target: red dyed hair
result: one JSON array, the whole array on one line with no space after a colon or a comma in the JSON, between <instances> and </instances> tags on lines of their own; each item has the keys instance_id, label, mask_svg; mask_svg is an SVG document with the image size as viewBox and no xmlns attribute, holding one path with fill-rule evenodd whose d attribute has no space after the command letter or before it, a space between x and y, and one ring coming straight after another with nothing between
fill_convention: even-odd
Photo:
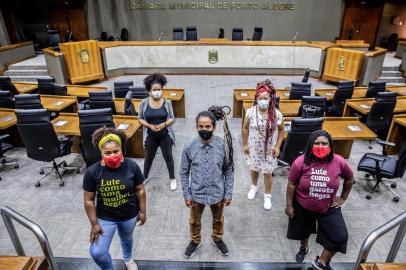
<instances>
[{"instance_id":1,"label":"red dyed hair","mask_svg":"<svg viewBox=\"0 0 406 270\"><path fill-rule=\"evenodd\" d=\"M275 88L270 80L267 79L267 80L257 84L255 97L255 101L262 93L267 92L270 94L269 107L268 105L267 120L265 130L265 145L264 154L266 155L268 143L270 138L275 130L277 125L276 118L276 111L275 107L276 99L276 92Z\"/></svg>"}]
</instances>

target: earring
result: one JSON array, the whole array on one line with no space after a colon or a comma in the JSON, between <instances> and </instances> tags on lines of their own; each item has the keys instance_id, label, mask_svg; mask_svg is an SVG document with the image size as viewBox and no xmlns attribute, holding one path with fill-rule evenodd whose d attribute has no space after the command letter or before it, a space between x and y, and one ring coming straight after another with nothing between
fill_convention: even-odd
<instances>
[{"instance_id":1,"label":"earring","mask_svg":"<svg viewBox=\"0 0 406 270\"><path fill-rule=\"evenodd\" d=\"M104 168L105 164L105 163L103 159L101 160L101 164Z\"/></svg>"}]
</instances>

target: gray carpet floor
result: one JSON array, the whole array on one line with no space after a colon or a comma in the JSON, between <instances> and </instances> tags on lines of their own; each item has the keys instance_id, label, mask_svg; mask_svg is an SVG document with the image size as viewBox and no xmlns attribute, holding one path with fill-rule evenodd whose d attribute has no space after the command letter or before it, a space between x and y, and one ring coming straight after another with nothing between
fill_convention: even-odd
<instances>
[{"instance_id":1,"label":"gray carpet floor","mask_svg":"<svg viewBox=\"0 0 406 270\"><path fill-rule=\"evenodd\" d=\"M246 197L250 183L249 170L242 156L241 141L241 119L230 119L230 128L234 140L235 162L236 167L233 203L225 209L225 230L224 241L228 244L231 254L226 258L220 256L211 243L210 235L211 227L211 219L209 210L204 213L202 231L203 245L192 259L193 261L238 262L292 262L298 247L297 242L286 239L287 218L284 213L286 184L287 182L286 171L280 170L274 178L273 191L273 209L267 213L263 208L263 182L261 177L260 184L260 191L255 201L248 201ZM40 225L47 234L55 256L62 257L89 257L88 248L89 224L83 206L83 192L81 188L83 172L79 174L71 173L65 175L65 186L60 188L52 175L40 188L34 188L41 162L30 160L22 148L16 148L7 153L8 159L18 161L20 169L5 168L0 173L3 179L0 183L0 207L7 205ZM136 228L134 253L135 258L141 260L185 260L183 256L184 249L188 243L188 222L189 212L184 204L180 188L172 193L169 189L168 174L161 154L157 155L153 165L150 180L146 186L147 196L148 220L144 226ZM178 175L181 153L184 143L196 134L194 118L199 111L206 109L211 105L232 105L233 88L252 87L268 76L178 76L168 76L168 87L185 88L186 119L177 119L174 125L177 141L174 150L176 175ZM364 182L357 181L344 207L343 212L350 235L347 254L338 254L334 260L344 262L353 262L364 239L371 231L406 210L406 186L405 177L398 180L397 192L402 196L399 203L392 202L392 195L388 192L381 192L371 200L364 199L369 186ZM392 233L377 241L370 254L370 259L374 261L384 261L395 233ZM356 141L353 146L351 157L348 162L355 171L358 162L365 152L380 152L380 146L374 145L373 150L368 150L366 141ZM22 227L16 226L28 255L41 255L41 250L35 238ZM2 221L0 221L0 255L14 255L15 251ZM299 81L302 77L270 76L278 89L289 86L291 81ZM310 262L322 249L311 237L310 253L305 260ZM112 258L121 258L121 253L117 236L111 246ZM68 163L83 164L81 156L77 154L72 154L66 158ZM130 79L140 85L144 76L122 76L113 80ZM397 258L400 261L406 262L406 248L403 243ZM311 79L314 88L327 86L317 80ZM113 79L99 83L111 87ZM143 159L135 159L142 168ZM216 134L221 135L221 123ZM356 172L357 177L363 175Z\"/></svg>"}]
</instances>

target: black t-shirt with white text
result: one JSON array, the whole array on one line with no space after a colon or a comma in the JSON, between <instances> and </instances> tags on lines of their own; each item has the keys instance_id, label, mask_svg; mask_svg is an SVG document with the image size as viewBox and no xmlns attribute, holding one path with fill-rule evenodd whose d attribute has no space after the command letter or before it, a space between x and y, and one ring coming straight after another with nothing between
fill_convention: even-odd
<instances>
[{"instance_id":1,"label":"black t-shirt with white text","mask_svg":"<svg viewBox=\"0 0 406 270\"><path fill-rule=\"evenodd\" d=\"M101 165L100 161L91 165L87 170L84 176L83 183L83 190L90 192L96 192L96 214L98 218L111 221L124 221L136 217L139 212L139 204L138 199L135 193L135 187L143 183L144 178L140 168L136 163L126 158L125 159L118 169L111 169Z\"/></svg>"}]
</instances>

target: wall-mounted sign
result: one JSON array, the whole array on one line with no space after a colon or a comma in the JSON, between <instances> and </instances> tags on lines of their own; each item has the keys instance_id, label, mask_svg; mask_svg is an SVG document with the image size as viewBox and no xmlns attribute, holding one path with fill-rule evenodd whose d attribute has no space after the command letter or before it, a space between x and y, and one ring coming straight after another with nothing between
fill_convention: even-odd
<instances>
[{"instance_id":1,"label":"wall-mounted sign","mask_svg":"<svg viewBox=\"0 0 406 270\"><path fill-rule=\"evenodd\" d=\"M174 3L168 3L164 0L158 1L154 0L150 1L144 0L130 0L130 9L135 10L258 10L281 11L290 11L295 10L295 3L291 2L287 3L275 2L270 1L268 2L242 1L244 2L228 1L182 1Z\"/></svg>"},{"instance_id":2,"label":"wall-mounted sign","mask_svg":"<svg viewBox=\"0 0 406 270\"><path fill-rule=\"evenodd\" d=\"M214 64L218 62L218 51L216 50L210 50L208 53L208 62L212 64Z\"/></svg>"}]
</instances>

